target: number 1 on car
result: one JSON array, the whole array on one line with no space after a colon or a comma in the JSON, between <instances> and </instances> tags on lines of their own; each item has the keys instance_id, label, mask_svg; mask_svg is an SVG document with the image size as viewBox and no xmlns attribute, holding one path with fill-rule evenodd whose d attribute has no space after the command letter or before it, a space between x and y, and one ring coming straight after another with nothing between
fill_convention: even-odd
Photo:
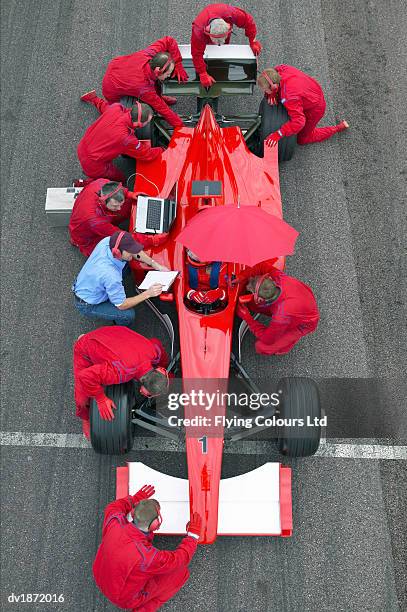
<instances>
[{"instance_id":1,"label":"number 1 on car","mask_svg":"<svg viewBox=\"0 0 407 612\"><path fill-rule=\"evenodd\" d=\"M207 436L204 436L200 438L197 440L201 443L202 447L202 454L207 454Z\"/></svg>"}]
</instances>

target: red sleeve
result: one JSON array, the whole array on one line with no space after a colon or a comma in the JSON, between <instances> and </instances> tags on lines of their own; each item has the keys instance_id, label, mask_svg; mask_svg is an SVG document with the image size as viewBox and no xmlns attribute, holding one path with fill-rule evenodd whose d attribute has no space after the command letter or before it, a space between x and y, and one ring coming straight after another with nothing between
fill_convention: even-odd
<instances>
[{"instance_id":1,"label":"red sleeve","mask_svg":"<svg viewBox=\"0 0 407 612\"><path fill-rule=\"evenodd\" d=\"M303 106L301 101L299 98L285 100L283 104L287 111L290 119L279 128L283 136L287 137L296 134L301 131L305 124L306 120L303 110Z\"/></svg>"},{"instance_id":2,"label":"red sleeve","mask_svg":"<svg viewBox=\"0 0 407 612\"><path fill-rule=\"evenodd\" d=\"M194 537L186 536L181 542L175 551L160 550L156 549L156 553L153 558L151 563L145 571L146 573L151 575L167 573L188 565L196 551L198 542Z\"/></svg>"},{"instance_id":3,"label":"red sleeve","mask_svg":"<svg viewBox=\"0 0 407 612\"><path fill-rule=\"evenodd\" d=\"M155 345L156 345L160 353L160 357L158 362L153 362L155 367L161 367L165 368L168 366L169 362L169 357L161 341L157 338L151 338L150 341Z\"/></svg>"},{"instance_id":4,"label":"red sleeve","mask_svg":"<svg viewBox=\"0 0 407 612\"><path fill-rule=\"evenodd\" d=\"M149 141L142 142L138 140L136 136L129 134L125 139L123 143L124 147L123 153L133 158L138 159L142 159L146 161L152 160L159 156L163 149L160 147L152 147Z\"/></svg>"},{"instance_id":5,"label":"red sleeve","mask_svg":"<svg viewBox=\"0 0 407 612\"><path fill-rule=\"evenodd\" d=\"M267 332L268 328L266 325L262 324L256 320L250 315L245 319L247 323L249 328L258 340L259 339L263 339L264 334Z\"/></svg>"},{"instance_id":6,"label":"red sleeve","mask_svg":"<svg viewBox=\"0 0 407 612\"><path fill-rule=\"evenodd\" d=\"M133 509L132 496L127 496L127 497L116 500L107 505L104 512L103 531L105 531L107 525L112 518L116 518L121 521L124 519L127 523L126 515Z\"/></svg>"},{"instance_id":7,"label":"red sleeve","mask_svg":"<svg viewBox=\"0 0 407 612\"><path fill-rule=\"evenodd\" d=\"M191 42L191 52L194 66L197 74L201 74L207 71L207 67L203 57L204 52L206 47L206 43L203 39L203 35L195 31L195 25L192 29Z\"/></svg>"},{"instance_id":8,"label":"red sleeve","mask_svg":"<svg viewBox=\"0 0 407 612\"><path fill-rule=\"evenodd\" d=\"M274 353L287 352L303 335L296 325L288 323L277 323L272 320L269 326L265 328L264 332L260 335L255 334L257 338L267 345L267 350L270 354Z\"/></svg>"},{"instance_id":9,"label":"red sleeve","mask_svg":"<svg viewBox=\"0 0 407 612\"><path fill-rule=\"evenodd\" d=\"M78 375L78 380L84 392L88 397L92 397L96 399L101 399L105 397L104 388L106 385L117 384L121 382L118 372L111 363L107 362L102 363L93 365L80 371Z\"/></svg>"},{"instance_id":10,"label":"red sleeve","mask_svg":"<svg viewBox=\"0 0 407 612\"><path fill-rule=\"evenodd\" d=\"M86 222L85 227L89 229L89 233L91 233L96 236L100 236L101 239L105 237L110 236L118 230L117 226L110 223L106 218L100 217L93 217Z\"/></svg>"},{"instance_id":11,"label":"red sleeve","mask_svg":"<svg viewBox=\"0 0 407 612\"><path fill-rule=\"evenodd\" d=\"M241 271L237 277L237 280L242 283L246 281L251 277L263 275L270 272L277 271L273 264L277 261L277 257L269 260L259 263L252 267L248 267Z\"/></svg>"},{"instance_id":12,"label":"red sleeve","mask_svg":"<svg viewBox=\"0 0 407 612\"><path fill-rule=\"evenodd\" d=\"M140 97L142 101L148 104L158 113L171 125L174 127L179 127L184 125L180 117L176 113L172 111L169 107L155 91L154 87L150 87L140 92Z\"/></svg>"},{"instance_id":13,"label":"red sleeve","mask_svg":"<svg viewBox=\"0 0 407 612\"><path fill-rule=\"evenodd\" d=\"M257 31L255 22L252 16L239 8L233 6L232 17L234 23L237 27L245 29L245 34L250 42L254 40L256 36Z\"/></svg>"},{"instance_id":14,"label":"red sleeve","mask_svg":"<svg viewBox=\"0 0 407 612\"><path fill-rule=\"evenodd\" d=\"M151 57L161 52L169 52L175 63L178 63L182 61L182 59L177 42L175 39L169 36L167 36L157 40L144 50L145 53Z\"/></svg>"}]
</instances>

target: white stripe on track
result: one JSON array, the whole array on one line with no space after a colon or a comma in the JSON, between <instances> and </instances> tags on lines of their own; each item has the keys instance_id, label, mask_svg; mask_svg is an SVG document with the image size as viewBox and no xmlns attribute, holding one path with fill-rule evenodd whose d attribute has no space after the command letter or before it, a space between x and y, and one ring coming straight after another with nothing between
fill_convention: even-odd
<instances>
[{"instance_id":1,"label":"white stripe on track","mask_svg":"<svg viewBox=\"0 0 407 612\"><path fill-rule=\"evenodd\" d=\"M407 460L407 446L398 446L375 444L360 444L356 439L348 442L339 444L326 442L322 443L315 457L330 458L368 459L385 460ZM46 447L55 448L78 448L91 449L90 443L80 434L35 433L23 432L0 432L0 441L2 446ZM133 451L185 452L185 444L153 436L151 437L135 437ZM224 452L228 454L257 455L268 455L274 447L271 441L239 441L232 443L225 442Z\"/></svg>"}]
</instances>

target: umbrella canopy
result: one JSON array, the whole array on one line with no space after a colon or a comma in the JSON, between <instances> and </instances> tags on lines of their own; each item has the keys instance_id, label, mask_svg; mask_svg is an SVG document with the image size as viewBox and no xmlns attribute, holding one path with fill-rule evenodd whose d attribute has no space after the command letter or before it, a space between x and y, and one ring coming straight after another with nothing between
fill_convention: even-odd
<instances>
[{"instance_id":1,"label":"umbrella canopy","mask_svg":"<svg viewBox=\"0 0 407 612\"><path fill-rule=\"evenodd\" d=\"M181 231L176 240L192 251L203 261L220 261L244 264L250 266L273 257L293 254L296 240L299 234L296 230L284 221L256 206L233 207L229 206L217 206L202 211L195 215L185 228Z\"/></svg>"}]
</instances>

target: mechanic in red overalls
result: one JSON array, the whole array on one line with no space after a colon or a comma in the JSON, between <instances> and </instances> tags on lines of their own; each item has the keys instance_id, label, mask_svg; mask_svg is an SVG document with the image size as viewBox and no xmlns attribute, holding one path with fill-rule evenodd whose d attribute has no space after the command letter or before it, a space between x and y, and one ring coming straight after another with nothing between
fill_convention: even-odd
<instances>
[{"instance_id":1,"label":"mechanic in red overalls","mask_svg":"<svg viewBox=\"0 0 407 612\"><path fill-rule=\"evenodd\" d=\"M73 356L74 382L74 392L76 408L76 415L82 419L84 436L89 437L89 403L91 398L95 399L102 419L113 420L115 403L105 395L104 386L118 384L135 379L141 382L140 392L145 395L155 396L165 392L168 387L168 374L165 368L168 364L168 356L161 342L157 338L148 339L125 326L105 326L80 336L74 345Z\"/></svg>"},{"instance_id":2,"label":"mechanic in red overalls","mask_svg":"<svg viewBox=\"0 0 407 612\"><path fill-rule=\"evenodd\" d=\"M335 126L315 127L325 114L326 104L322 88L315 79L292 66L283 64L263 71L258 78L258 85L262 89L269 104L274 104L279 102L285 106L290 119L266 138L265 143L269 146L275 146L281 138L297 134L297 143L303 145L318 142L328 139L337 133L347 129L350 125L344 120Z\"/></svg>"},{"instance_id":3,"label":"mechanic in red overalls","mask_svg":"<svg viewBox=\"0 0 407 612\"><path fill-rule=\"evenodd\" d=\"M148 104L170 124L175 128L183 125L181 118L167 106L176 103L176 98L161 95L160 88L161 83L172 76L176 77L180 81L188 81L188 76L182 65L182 60L177 42L174 38L167 36L156 41L145 49L128 55L116 57L108 65L102 84L102 91L105 98L110 102L118 102L124 96L133 96Z\"/></svg>"},{"instance_id":4,"label":"mechanic in red overalls","mask_svg":"<svg viewBox=\"0 0 407 612\"><path fill-rule=\"evenodd\" d=\"M146 484L133 496L128 496L110 503L105 509L101 543L98 549L93 566L93 574L97 585L102 593L115 605L122 609L130 609L134 612L154 612L175 595L185 583L189 576L188 566L196 551L201 531L201 516L195 512L186 527L187 535L174 551L160 550L153 546L154 532L159 529L162 521L159 501L150 498L154 493L154 487ZM127 516L130 512L133 516L133 521L129 523Z\"/></svg>"},{"instance_id":5,"label":"mechanic in red overalls","mask_svg":"<svg viewBox=\"0 0 407 612\"><path fill-rule=\"evenodd\" d=\"M256 39L256 25L252 16L239 8L226 4L219 3L209 5L202 10L196 17L192 24L191 47L192 57L196 72L199 76L201 84L206 88L208 88L217 81L207 73L207 68L203 56L205 51L206 45L211 44L220 45L229 44L234 25L245 30L245 34L249 40L250 47L255 55L259 55L262 49L262 45Z\"/></svg>"},{"instance_id":6,"label":"mechanic in red overalls","mask_svg":"<svg viewBox=\"0 0 407 612\"><path fill-rule=\"evenodd\" d=\"M126 188L120 183L110 181L106 179L97 179L87 185L75 200L69 224L69 228L71 243L79 248L82 254L88 257L100 240L106 236L110 236L116 232L120 223L129 218L131 210L137 196ZM159 246L167 239L168 234L151 235L138 233L133 233L134 239L145 247Z\"/></svg>"},{"instance_id":7,"label":"mechanic in red overalls","mask_svg":"<svg viewBox=\"0 0 407 612\"><path fill-rule=\"evenodd\" d=\"M164 151L161 147L152 147L148 141L140 142L134 133L134 129L146 125L152 118L151 109L137 102L131 109L126 108L120 104L109 104L104 100L96 96L96 92L92 91L84 95L81 99L94 105L102 115L87 129L78 146L77 152L80 163L85 174L91 178L108 178L113 181L126 182L126 175L113 164L113 160L120 155L124 154L136 159L147 161L153 160Z\"/></svg>"},{"instance_id":8,"label":"mechanic in red overalls","mask_svg":"<svg viewBox=\"0 0 407 612\"><path fill-rule=\"evenodd\" d=\"M191 301L200 304L212 304L218 300L223 301L226 299L226 291L227 281L226 274L227 268L226 264L219 262L201 262L197 256L191 250L187 249L187 255L186 259L189 289L186 296Z\"/></svg>"},{"instance_id":9,"label":"mechanic in red overalls","mask_svg":"<svg viewBox=\"0 0 407 612\"><path fill-rule=\"evenodd\" d=\"M254 319L251 315L248 307L239 304L237 314L246 321L250 329L257 338L255 345L256 353L269 355L288 353L302 337L314 331L317 327L319 319L319 312L314 295L310 287L293 277L287 275L273 266L274 260L270 260L246 269L238 275L237 281L241 283L254 296L249 304L250 310L271 317L271 322L267 327Z\"/></svg>"}]
</instances>

